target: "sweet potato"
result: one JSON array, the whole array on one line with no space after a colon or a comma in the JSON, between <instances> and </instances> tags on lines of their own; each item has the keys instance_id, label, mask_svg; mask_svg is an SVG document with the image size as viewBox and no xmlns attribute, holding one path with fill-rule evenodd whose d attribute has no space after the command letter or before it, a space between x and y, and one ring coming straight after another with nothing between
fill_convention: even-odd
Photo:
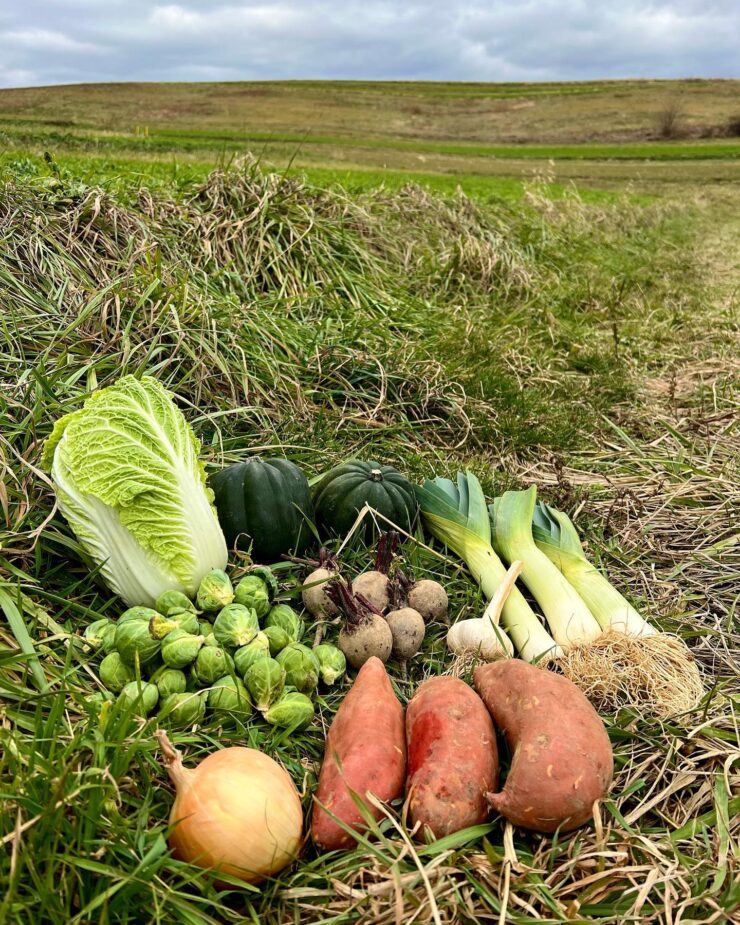
<instances>
[{"instance_id":1,"label":"sweet potato","mask_svg":"<svg viewBox=\"0 0 740 925\"><path fill-rule=\"evenodd\" d=\"M317 846L329 850L351 846L357 840L330 817L329 812L353 829L362 830L365 826L362 815L350 792L363 799L370 792L382 801L390 801L402 796L406 766L406 749L403 707L396 697L381 660L372 656L361 668L353 685L337 711L328 733L312 817L312 838ZM373 816L379 819L380 811L366 803Z\"/></svg>"},{"instance_id":2,"label":"sweet potato","mask_svg":"<svg viewBox=\"0 0 740 925\"><path fill-rule=\"evenodd\" d=\"M491 812L484 795L498 785L498 758L494 728L486 707L476 693L460 679L446 676L433 677L421 684L408 706L406 721L408 757L407 792L411 822L419 825L418 833L421 837L427 828L438 838L485 821Z\"/></svg>"},{"instance_id":3,"label":"sweet potato","mask_svg":"<svg viewBox=\"0 0 740 925\"><path fill-rule=\"evenodd\" d=\"M488 796L491 807L514 824L540 832L567 831L582 824L592 817L594 802L606 796L613 776L613 758L611 746L603 722L586 697L571 681L548 670L537 668L517 658L480 666L474 672L474 685L488 708L498 729L504 734L512 754L511 768L502 791Z\"/></svg>"}]
</instances>

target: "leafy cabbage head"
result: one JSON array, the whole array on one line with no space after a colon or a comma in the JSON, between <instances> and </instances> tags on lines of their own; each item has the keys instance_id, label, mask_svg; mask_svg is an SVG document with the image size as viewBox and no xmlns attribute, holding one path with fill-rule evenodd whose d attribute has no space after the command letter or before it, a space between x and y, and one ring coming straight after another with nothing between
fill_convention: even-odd
<instances>
[{"instance_id":1,"label":"leafy cabbage head","mask_svg":"<svg viewBox=\"0 0 740 925\"><path fill-rule=\"evenodd\" d=\"M175 589L193 598L204 575L214 568L223 569L227 562L227 549L199 453L200 444L169 393L155 378L126 376L113 385L92 394L82 408L58 420L44 448L43 464L50 468L59 505L84 550L98 566L107 585L130 605L152 605L163 592Z\"/></svg>"}]
</instances>

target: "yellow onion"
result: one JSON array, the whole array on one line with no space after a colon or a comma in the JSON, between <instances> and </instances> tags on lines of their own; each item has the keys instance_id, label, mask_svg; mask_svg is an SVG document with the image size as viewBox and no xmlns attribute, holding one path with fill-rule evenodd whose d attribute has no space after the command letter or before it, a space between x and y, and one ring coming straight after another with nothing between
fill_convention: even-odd
<instances>
[{"instance_id":1,"label":"yellow onion","mask_svg":"<svg viewBox=\"0 0 740 925\"><path fill-rule=\"evenodd\" d=\"M168 773L176 787L176 798L170 815L171 831L169 842L175 856L181 860L252 883L276 874L297 857L302 843L303 818L299 793L287 772L271 758L258 750L244 747L228 747L212 753L193 769L183 767L180 753L175 750L164 732L159 731L157 735Z\"/></svg>"}]
</instances>

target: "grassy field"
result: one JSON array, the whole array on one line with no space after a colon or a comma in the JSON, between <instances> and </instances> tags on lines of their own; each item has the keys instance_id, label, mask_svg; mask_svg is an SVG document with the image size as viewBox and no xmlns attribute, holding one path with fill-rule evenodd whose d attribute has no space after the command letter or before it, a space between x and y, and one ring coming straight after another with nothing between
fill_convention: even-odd
<instances>
[{"instance_id":1,"label":"grassy field","mask_svg":"<svg viewBox=\"0 0 740 925\"><path fill-rule=\"evenodd\" d=\"M698 126L714 126L730 116L734 83L693 81L679 87L658 83L561 85L331 85L223 85L115 88L113 106L99 87L0 92L4 145L0 158L0 631L0 867L0 923L302 923L493 922L684 923L731 922L738 909L738 746L739 410L740 336L736 298L740 269L736 148L730 140L678 141L674 159L648 141L649 113L680 88ZM209 470L254 453L288 456L314 475L351 454L391 462L416 479L470 467L490 494L531 482L574 516L593 557L653 622L687 640L701 670L707 693L697 711L663 720L627 708L604 714L615 752L616 780L597 826L552 839L510 829L500 820L440 842L410 846L393 815L357 850L320 857L307 845L302 861L252 893L216 888L205 874L169 857L165 839L171 796L153 736L157 717L144 721L88 700L101 684L77 637L87 622L123 609L84 567L76 540L58 514L39 453L55 419L124 373L147 372L174 389L201 442ZM287 766L309 809L324 737L341 694L327 694L308 730L287 737L257 719L222 728L214 719L175 737L191 765L218 745L246 743L266 750ZM416 574L444 577L455 617L480 612L478 592L457 564L409 543L405 553ZM415 150L397 117L403 106L450 113L450 122L419 142L485 147L489 154ZM434 626L405 680L394 661L389 668L404 701L424 675L444 669L444 628ZM264 139L271 133L299 136L308 105L335 115L308 156ZM259 137L262 166L200 143L218 135ZM334 143L361 100L366 137L384 132L385 146ZM480 109L501 105L512 114L511 138L479 126ZM589 106L614 107L618 98L626 114L619 134L612 118L579 131ZM489 149L519 139L541 144L542 155L492 156ZM294 601L301 570L282 568L284 599ZM548 130L530 126L524 114L553 104ZM588 146L589 156L547 160L563 144ZM367 565L367 552L352 546L345 559L349 572ZM621 158L620 138L644 153ZM149 136L134 120L148 110Z\"/></svg>"},{"instance_id":2,"label":"grassy field","mask_svg":"<svg viewBox=\"0 0 740 925\"><path fill-rule=\"evenodd\" d=\"M409 179L448 176L465 188L486 186L495 193L509 185L546 174L558 184L601 189L630 186L651 192L687 184L724 185L738 179L740 144L735 123L740 113L740 81L632 81L571 84L385 84L314 82L197 84L122 84L0 90L0 154L7 158L22 152L38 156L52 150L57 158L85 159L108 164L122 160L139 162L145 172L165 162L204 174L230 158L251 152L276 169L330 170L359 177L385 172ZM676 108L675 137L663 138L661 124L670 108Z\"/></svg>"},{"instance_id":3,"label":"grassy field","mask_svg":"<svg viewBox=\"0 0 740 925\"><path fill-rule=\"evenodd\" d=\"M65 129L86 128L109 131L186 130L302 136L307 132L344 138L385 140L396 144L403 139L433 142L464 140L484 144L515 142L559 144L601 141L638 142L658 137L661 115L669 106L679 105L681 132L691 137L726 133L728 122L740 115L737 80L690 80L682 81L605 81L562 84L382 83L320 81L85 85L0 91L0 119Z\"/></svg>"}]
</instances>

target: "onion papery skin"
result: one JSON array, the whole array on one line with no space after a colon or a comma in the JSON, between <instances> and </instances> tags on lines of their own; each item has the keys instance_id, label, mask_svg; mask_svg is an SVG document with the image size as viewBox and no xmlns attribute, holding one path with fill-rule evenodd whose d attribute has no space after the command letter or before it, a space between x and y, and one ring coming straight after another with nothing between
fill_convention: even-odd
<instances>
[{"instance_id":1,"label":"onion papery skin","mask_svg":"<svg viewBox=\"0 0 740 925\"><path fill-rule=\"evenodd\" d=\"M230 747L211 754L192 770L184 769L180 763L171 764L169 770L178 790L170 817L172 830L168 841L178 859L240 879L248 883L256 883L279 872L297 857L302 843L303 818L300 796L288 773L270 757L257 750L243 747Z\"/></svg>"}]
</instances>

